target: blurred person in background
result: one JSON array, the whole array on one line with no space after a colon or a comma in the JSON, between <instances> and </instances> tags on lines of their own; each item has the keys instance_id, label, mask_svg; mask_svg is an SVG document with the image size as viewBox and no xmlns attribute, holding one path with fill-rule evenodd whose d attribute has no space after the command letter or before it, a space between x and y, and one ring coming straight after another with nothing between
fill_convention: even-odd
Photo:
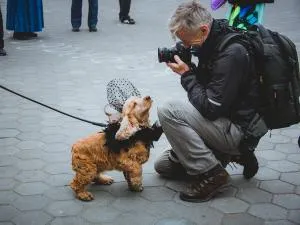
<instances>
[{"instance_id":1,"label":"blurred person in background","mask_svg":"<svg viewBox=\"0 0 300 225\"><path fill-rule=\"evenodd\" d=\"M10 30L14 31L13 38L19 40L26 40L37 37L37 34L34 32L41 32L44 26L43 11L43 7L42 0L7 0L7 15L6 26L7 30Z\"/></svg>"},{"instance_id":2,"label":"blurred person in background","mask_svg":"<svg viewBox=\"0 0 300 225\"><path fill-rule=\"evenodd\" d=\"M119 14L119 18L120 22L124 24L128 24L132 25L135 24L135 20L130 17L129 15L131 3L131 0L119 0L120 10Z\"/></svg>"},{"instance_id":3,"label":"blurred person in background","mask_svg":"<svg viewBox=\"0 0 300 225\"><path fill-rule=\"evenodd\" d=\"M4 34L3 27L3 20L2 16L1 7L0 8L0 56L5 56L6 54L6 52L4 48L4 42L3 38Z\"/></svg>"},{"instance_id":4,"label":"blurred person in background","mask_svg":"<svg viewBox=\"0 0 300 225\"><path fill-rule=\"evenodd\" d=\"M72 31L75 32L79 32L80 30L81 25L82 21L82 0L72 0L71 13L71 17ZM97 32L98 12L98 0L88 0L89 5L88 18L88 23L89 31L92 32Z\"/></svg>"}]
</instances>

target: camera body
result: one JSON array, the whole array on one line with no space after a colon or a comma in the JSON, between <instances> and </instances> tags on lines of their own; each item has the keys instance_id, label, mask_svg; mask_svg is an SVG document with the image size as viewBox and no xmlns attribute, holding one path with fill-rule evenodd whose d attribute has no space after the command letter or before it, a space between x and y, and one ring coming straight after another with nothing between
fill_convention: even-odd
<instances>
[{"instance_id":1,"label":"camera body","mask_svg":"<svg viewBox=\"0 0 300 225\"><path fill-rule=\"evenodd\" d=\"M186 48L183 44L182 42L177 42L175 46L171 48L165 48L167 47L162 48L158 48L158 59L159 63L166 62L175 62L174 57L176 55L178 55L182 61L183 61L188 64L191 62L191 53L190 48Z\"/></svg>"}]
</instances>

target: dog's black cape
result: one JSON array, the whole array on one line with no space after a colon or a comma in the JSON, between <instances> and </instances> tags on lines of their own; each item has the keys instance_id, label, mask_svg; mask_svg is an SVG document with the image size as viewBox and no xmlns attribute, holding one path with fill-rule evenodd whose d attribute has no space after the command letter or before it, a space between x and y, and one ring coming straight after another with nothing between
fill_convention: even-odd
<instances>
[{"instance_id":1,"label":"dog's black cape","mask_svg":"<svg viewBox=\"0 0 300 225\"><path fill-rule=\"evenodd\" d=\"M106 145L112 152L119 153L121 149L127 149L127 150L134 145L137 141L141 141L145 143L146 147L149 151L152 146L153 148L153 141L158 141L158 140L163 132L162 128L159 125L158 127L155 123L152 127L143 128L135 133L135 135L131 136L129 139L121 141L115 139L116 132L117 132L120 127L120 123L109 123L105 129L102 131L105 133L106 137Z\"/></svg>"}]
</instances>

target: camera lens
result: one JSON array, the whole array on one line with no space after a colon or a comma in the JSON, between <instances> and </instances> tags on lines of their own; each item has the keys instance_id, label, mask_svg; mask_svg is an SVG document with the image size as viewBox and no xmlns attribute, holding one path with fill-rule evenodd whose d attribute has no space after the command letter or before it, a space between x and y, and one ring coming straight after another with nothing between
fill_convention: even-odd
<instances>
[{"instance_id":1,"label":"camera lens","mask_svg":"<svg viewBox=\"0 0 300 225\"><path fill-rule=\"evenodd\" d=\"M158 59L159 63L166 62L167 62L166 55L167 48L158 48Z\"/></svg>"}]
</instances>

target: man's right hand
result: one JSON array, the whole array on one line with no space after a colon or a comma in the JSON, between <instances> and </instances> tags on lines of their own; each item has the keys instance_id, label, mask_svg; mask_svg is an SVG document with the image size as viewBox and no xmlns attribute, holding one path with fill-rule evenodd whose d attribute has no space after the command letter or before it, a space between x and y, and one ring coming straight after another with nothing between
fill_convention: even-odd
<instances>
[{"instance_id":1,"label":"man's right hand","mask_svg":"<svg viewBox=\"0 0 300 225\"><path fill-rule=\"evenodd\" d=\"M172 71L176 73L181 76L182 75L190 70L189 66L184 62L182 61L178 55L175 55L174 57L175 63L166 63L168 67L172 69Z\"/></svg>"}]
</instances>

